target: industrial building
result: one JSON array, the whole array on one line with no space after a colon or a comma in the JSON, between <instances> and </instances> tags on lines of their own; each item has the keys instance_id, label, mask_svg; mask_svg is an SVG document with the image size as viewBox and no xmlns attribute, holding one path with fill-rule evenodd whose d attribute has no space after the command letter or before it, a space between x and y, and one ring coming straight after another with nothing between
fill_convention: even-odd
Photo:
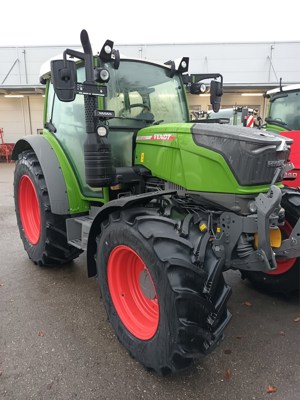
<instances>
[{"instance_id":1,"label":"industrial building","mask_svg":"<svg viewBox=\"0 0 300 400\"><path fill-rule=\"evenodd\" d=\"M224 95L222 99L222 107L245 106L258 109L262 118L265 114L267 101L263 96L266 91L279 85L279 79L282 78L283 84L289 84L300 83L300 41L290 42L223 43L154 44L114 45L122 54L137 58L141 58L163 62L185 56L190 56L189 73L197 73L220 72L224 78ZM48 59L61 53L67 48L79 48L78 44L58 46L0 47L0 128L3 128L6 142L15 143L21 136L39 133L43 126L43 102L44 86L39 83L39 68ZM189 96L190 111L207 111L210 107L208 94ZM93 45L94 49L101 48L102 42L97 46Z\"/></svg>"}]
</instances>

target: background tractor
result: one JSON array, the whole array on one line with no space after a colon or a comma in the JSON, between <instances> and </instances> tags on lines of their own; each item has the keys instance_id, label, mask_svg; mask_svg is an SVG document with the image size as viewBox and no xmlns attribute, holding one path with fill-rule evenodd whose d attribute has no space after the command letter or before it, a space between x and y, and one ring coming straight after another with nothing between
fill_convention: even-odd
<instances>
[{"instance_id":1,"label":"background tractor","mask_svg":"<svg viewBox=\"0 0 300 400\"><path fill-rule=\"evenodd\" d=\"M284 192L289 193L288 187L292 189L290 193L294 193L294 188L299 190L300 184L300 96L300 85L294 85L284 86L280 85L278 89L273 89L267 92L266 97L269 98L269 107L267 117L265 118L266 124L264 127L267 131L275 132L285 137L293 140L289 159L291 164L290 169L287 169L284 175L283 184L287 187ZM242 275L250 280L259 287L266 288L270 291L282 291L287 292L291 288L299 289L300 283L300 262L298 257L293 258L278 260L278 268L267 275L257 272L243 272ZM288 203L284 205L286 212L286 223L280 228L284 237L288 237L299 216L299 211L300 201L298 197L292 197Z\"/></svg>"},{"instance_id":2,"label":"background tractor","mask_svg":"<svg viewBox=\"0 0 300 400\"><path fill-rule=\"evenodd\" d=\"M300 85L289 85L287 86L280 86L279 88L273 89L267 92L267 98L269 98L269 105L268 114L266 118L266 130L280 133L280 134L293 140L293 145L291 150L290 159L294 166L293 170L287 172L285 176L284 184L291 187L300 187Z\"/></svg>"},{"instance_id":3,"label":"background tractor","mask_svg":"<svg viewBox=\"0 0 300 400\"><path fill-rule=\"evenodd\" d=\"M220 109L216 114L214 111L209 111L208 114L208 118L211 119L220 118L224 118L224 119L228 118L229 122L228 123L232 125L250 127L257 127L254 123L254 117L256 112L257 111L250 108L242 106L235 106L231 108ZM248 124L248 117L252 117L253 116L251 119Z\"/></svg>"},{"instance_id":4,"label":"background tractor","mask_svg":"<svg viewBox=\"0 0 300 400\"><path fill-rule=\"evenodd\" d=\"M120 341L132 356L146 367L164 375L186 368L197 358L212 351L223 337L223 332L230 319L227 303L231 292L223 277L223 271L231 268L266 277L266 287L286 292L297 288L299 282L290 279L290 270L282 268L274 281L275 273L282 265L298 258L300 253L299 193L295 190L284 190L281 183L292 141L276 134L212 123L189 122L185 85L195 94L201 91L201 79L211 78L211 101L214 112L219 110L222 93L222 75L215 74L188 76L188 58L159 64L140 59L121 58L110 39L106 41L98 56L93 55L87 32L81 31L82 52L66 48L62 59L53 61L42 68L41 81L46 84L46 90L43 135L27 137L16 143L13 156L16 160L14 187L17 219L24 247L32 261L41 266L68 263L86 249L88 277L98 276L103 301L110 321Z\"/></svg>"}]
</instances>

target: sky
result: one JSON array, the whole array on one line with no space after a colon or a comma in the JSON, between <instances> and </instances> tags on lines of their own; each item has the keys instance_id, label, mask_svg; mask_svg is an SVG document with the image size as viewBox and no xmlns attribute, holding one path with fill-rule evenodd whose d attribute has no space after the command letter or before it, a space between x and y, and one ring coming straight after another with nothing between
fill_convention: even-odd
<instances>
[{"instance_id":1,"label":"sky","mask_svg":"<svg viewBox=\"0 0 300 400\"><path fill-rule=\"evenodd\" d=\"M33 45L78 44L80 31L85 28L88 32L92 43L101 43L110 38L117 44L178 43L261 41L300 41L300 27L299 20L300 0L286 0L282 1L270 0L253 0L249 1L235 0L187 0L183 1L167 0L60 0L41 1L33 0L11 0L1 2L0 11L1 18L0 27L0 46L28 46Z\"/></svg>"}]
</instances>

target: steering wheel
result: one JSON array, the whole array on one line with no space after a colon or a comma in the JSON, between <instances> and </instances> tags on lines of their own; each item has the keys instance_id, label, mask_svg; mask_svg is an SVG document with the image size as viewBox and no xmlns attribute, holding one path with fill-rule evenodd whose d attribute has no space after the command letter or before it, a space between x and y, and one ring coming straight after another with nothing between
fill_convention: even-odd
<instances>
[{"instance_id":1,"label":"steering wheel","mask_svg":"<svg viewBox=\"0 0 300 400\"><path fill-rule=\"evenodd\" d=\"M122 108L119 113L119 116L123 116L123 114L124 112L130 110L128 109L139 107L144 109L148 111L150 111L150 109L148 105L141 103L135 103L137 104L132 104L127 107Z\"/></svg>"}]
</instances>

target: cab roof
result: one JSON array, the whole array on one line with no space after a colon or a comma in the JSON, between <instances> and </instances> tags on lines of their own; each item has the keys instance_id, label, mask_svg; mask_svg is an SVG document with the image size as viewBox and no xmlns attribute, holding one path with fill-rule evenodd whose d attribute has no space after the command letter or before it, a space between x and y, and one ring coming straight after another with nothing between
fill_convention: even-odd
<instances>
[{"instance_id":1,"label":"cab roof","mask_svg":"<svg viewBox=\"0 0 300 400\"><path fill-rule=\"evenodd\" d=\"M291 91L300 90L300 84L295 84L291 85L283 86L280 90L280 87L267 91L266 95L270 95L282 92L287 92Z\"/></svg>"},{"instance_id":2,"label":"cab roof","mask_svg":"<svg viewBox=\"0 0 300 400\"><path fill-rule=\"evenodd\" d=\"M41 65L40 72L40 79L49 79L51 74L50 69L51 71L50 64L53 59L54 60L59 60L63 59L63 54L61 53L49 59ZM130 57L120 54L120 60L123 61L135 61L141 63L151 64L166 68L167 69L171 69L171 67L172 66L161 63L153 61L151 61L143 59ZM78 63L82 62L81 60L77 60ZM68 59L73 60L73 59L68 57ZM98 56L99 55L94 55L94 57Z\"/></svg>"}]
</instances>

